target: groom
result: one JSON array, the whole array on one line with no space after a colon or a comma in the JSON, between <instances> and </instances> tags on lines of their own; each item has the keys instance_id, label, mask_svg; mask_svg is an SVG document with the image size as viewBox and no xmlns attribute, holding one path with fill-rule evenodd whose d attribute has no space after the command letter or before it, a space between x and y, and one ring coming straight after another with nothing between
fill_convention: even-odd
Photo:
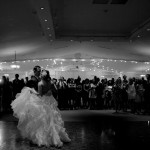
<instances>
[{"instance_id":1,"label":"groom","mask_svg":"<svg viewBox=\"0 0 150 150\"><path fill-rule=\"evenodd\" d=\"M29 86L30 88L34 88L37 92L38 90L38 82L42 79L40 78L41 72L41 67L39 66L35 66L33 69L34 75L32 75L30 80L29 81Z\"/></svg>"}]
</instances>

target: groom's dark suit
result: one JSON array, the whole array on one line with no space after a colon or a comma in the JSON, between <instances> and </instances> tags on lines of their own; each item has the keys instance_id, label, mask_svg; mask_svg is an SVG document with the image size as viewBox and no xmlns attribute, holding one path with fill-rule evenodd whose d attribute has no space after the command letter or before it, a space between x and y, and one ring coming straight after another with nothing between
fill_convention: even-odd
<instances>
[{"instance_id":1,"label":"groom's dark suit","mask_svg":"<svg viewBox=\"0 0 150 150\"><path fill-rule=\"evenodd\" d=\"M37 92L38 90L38 83L40 80L40 78L33 75L33 77L32 75L30 81L29 79L29 84L28 84L30 88L34 88Z\"/></svg>"}]
</instances>

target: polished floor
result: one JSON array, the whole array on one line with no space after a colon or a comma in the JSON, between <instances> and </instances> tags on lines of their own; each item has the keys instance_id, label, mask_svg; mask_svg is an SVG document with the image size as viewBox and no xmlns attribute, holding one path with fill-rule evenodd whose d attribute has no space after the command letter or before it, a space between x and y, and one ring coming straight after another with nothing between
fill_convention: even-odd
<instances>
[{"instance_id":1,"label":"polished floor","mask_svg":"<svg viewBox=\"0 0 150 150\"><path fill-rule=\"evenodd\" d=\"M94 111L88 110L79 110L81 111L75 110L77 111L62 111L62 116L65 122L65 127L71 139L71 143L65 144L63 145L62 150L126 150L130 148L134 150L135 149L140 149L142 150L150 148L150 116L137 115L128 113L123 113L121 112L116 114L112 111L106 111L98 110L100 111L92 110ZM58 149L53 147L38 147L37 145L33 145L30 141L22 138L17 128L17 120L10 114L2 114L0 120L0 150L53 150Z\"/></svg>"}]
</instances>

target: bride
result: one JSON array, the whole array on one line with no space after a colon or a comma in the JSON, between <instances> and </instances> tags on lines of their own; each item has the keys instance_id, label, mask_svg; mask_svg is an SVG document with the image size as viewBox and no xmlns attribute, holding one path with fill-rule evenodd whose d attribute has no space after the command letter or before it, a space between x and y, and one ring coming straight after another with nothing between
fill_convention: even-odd
<instances>
[{"instance_id":1,"label":"bride","mask_svg":"<svg viewBox=\"0 0 150 150\"><path fill-rule=\"evenodd\" d=\"M18 118L19 119L18 126L17 126L20 131L22 136L30 140L39 146L45 145L46 146L54 146L59 147L63 146L63 142L69 142L71 141L66 132L64 127L64 123L61 117L60 111L57 107L57 102L52 95L50 78L49 71L45 70L41 70L41 80L38 84L38 92L37 92L32 88L26 87L18 94L16 98L11 104L14 114L14 116Z\"/></svg>"}]
</instances>

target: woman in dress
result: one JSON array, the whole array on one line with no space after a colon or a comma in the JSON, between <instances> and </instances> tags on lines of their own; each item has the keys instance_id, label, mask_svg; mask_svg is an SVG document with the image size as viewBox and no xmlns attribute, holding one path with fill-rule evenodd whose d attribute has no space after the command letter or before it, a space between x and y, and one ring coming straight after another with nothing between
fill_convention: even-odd
<instances>
[{"instance_id":1,"label":"woman in dress","mask_svg":"<svg viewBox=\"0 0 150 150\"><path fill-rule=\"evenodd\" d=\"M39 146L45 145L46 146L54 146L59 147L63 146L63 142L69 142L71 141L66 132L64 127L64 123L61 117L61 115L57 106L57 102L52 95L51 85L49 72L47 70L43 70L41 73L41 80L38 84L38 92L36 92L34 88L25 87L12 103L11 105L14 113L14 116L18 118L19 119L18 126L17 126L20 131L22 136L30 140L35 144Z\"/></svg>"}]
</instances>

